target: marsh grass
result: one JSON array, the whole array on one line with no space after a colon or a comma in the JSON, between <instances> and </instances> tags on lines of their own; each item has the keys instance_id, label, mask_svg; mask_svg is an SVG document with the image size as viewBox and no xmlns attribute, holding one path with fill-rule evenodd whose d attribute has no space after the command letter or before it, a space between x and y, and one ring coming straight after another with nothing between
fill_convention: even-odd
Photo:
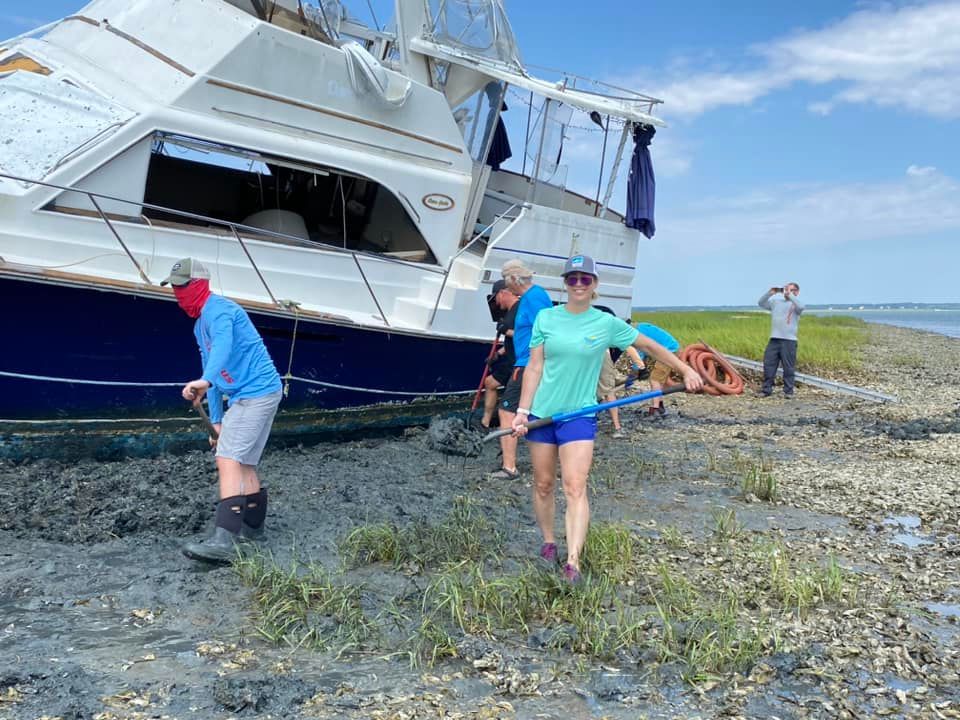
<instances>
[{"instance_id":1,"label":"marsh grass","mask_svg":"<svg viewBox=\"0 0 960 720\"><path fill-rule=\"evenodd\" d=\"M684 549L689 542L680 529L674 525L664 527L660 531L660 538L668 548L675 550Z\"/></svg>"},{"instance_id":2,"label":"marsh grass","mask_svg":"<svg viewBox=\"0 0 960 720\"><path fill-rule=\"evenodd\" d=\"M741 488L744 495L751 495L763 501L775 501L779 496L777 480L771 470L765 469L762 464L754 464L742 473Z\"/></svg>"},{"instance_id":3,"label":"marsh grass","mask_svg":"<svg viewBox=\"0 0 960 720\"><path fill-rule=\"evenodd\" d=\"M661 460L653 458L643 457L645 456L635 449L631 452L630 459L630 463L637 477L644 480L665 480L667 477L667 471L665 463Z\"/></svg>"},{"instance_id":4,"label":"marsh grass","mask_svg":"<svg viewBox=\"0 0 960 720\"><path fill-rule=\"evenodd\" d=\"M380 562L399 568L412 564L420 568L434 567L467 558L486 558L496 556L502 543L501 533L479 510L476 501L462 496L454 499L454 506L449 515L436 524L418 522L402 527L386 523L361 526L353 530L339 545L341 559L347 567Z\"/></svg>"},{"instance_id":5,"label":"marsh grass","mask_svg":"<svg viewBox=\"0 0 960 720\"><path fill-rule=\"evenodd\" d=\"M769 337L770 327L769 314L758 308L756 312L732 312L710 311L633 313L634 321L649 322L668 330L683 346L703 340L723 353L760 361ZM849 317L819 317L804 314L800 329L801 340L798 345L798 371L810 373L852 370L860 368L859 352L867 342L867 324L860 319Z\"/></svg>"},{"instance_id":6,"label":"marsh grass","mask_svg":"<svg viewBox=\"0 0 960 720\"><path fill-rule=\"evenodd\" d=\"M675 651L682 659L686 667L681 676L688 682L697 683L714 679L719 675L747 670L763 654L773 638L768 626L764 623L754 625L741 619L740 603L736 596L727 593L708 607L700 609L685 627L683 633L675 635Z\"/></svg>"},{"instance_id":7,"label":"marsh grass","mask_svg":"<svg viewBox=\"0 0 960 720\"><path fill-rule=\"evenodd\" d=\"M407 574L409 562L422 563L423 579L410 580L399 595L345 581L347 570L335 574L314 563L297 560L283 568L268 554L248 554L235 561L234 570L253 593L256 631L271 642L341 653L354 648L407 656L413 666L432 665L468 652L469 638L478 636L503 641L535 637L542 646L586 659L611 661L625 653L634 656L645 648L653 650L661 662L678 663L683 680L697 686L747 671L759 657L778 648L777 624L802 622L811 609L829 604L848 605L858 599L858 581L832 557L823 563L793 559L779 540L759 537L746 542L733 509L714 508L712 536L703 543L687 537L675 525L662 528L659 539L640 539L627 525L598 522L591 524L583 555L584 582L572 587L559 575L521 561L505 572L503 558L484 550L497 535L474 502L459 497L449 515L434 525L412 525L403 529L381 524L356 529L340 545L346 561L382 562ZM745 456L728 461L763 470L766 460ZM724 562L702 562L722 554Z\"/></svg>"},{"instance_id":8,"label":"marsh grass","mask_svg":"<svg viewBox=\"0 0 960 720\"><path fill-rule=\"evenodd\" d=\"M738 596L730 592L723 592L717 598L703 593L687 578L670 570L667 565L661 564L658 570L659 588L651 587L651 595L660 623L660 635L654 646L661 662L679 661L684 665L682 676L686 682L694 684L713 679L720 674L743 671L751 666L775 640L766 621L754 622L742 610Z\"/></svg>"},{"instance_id":9,"label":"marsh grass","mask_svg":"<svg viewBox=\"0 0 960 720\"><path fill-rule=\"evenodd\" d=\"M590 525L582 556L584 570L589 573L606 577L616 583L623 583L636 574L635 549L639 548L632 534L625 526L613 523L596 522Z\"/></svg>"},{"instance_id":10,"label":"marsh grass","mask_svg":"<svg viewBox=\"0 0 960 720\"><path fill-rule=\"evenodd\" d=\"M812 608L831 603L845 603L851 606L858 601L860 590L857 578L841 568L835 557L829 556L825 566L809 563L793 563L785 548L777 542L766 547L769 576L768 581L772 596L787 610L802 618L806 616Z\"/></svg>"},{"instance_id":11,"label":"marsh grass","mask_svg":"<svg viewBox=\"0 0 960 720\"><path fill-rule=\"evenodd\" d=\"M615 489L620 479L621 473L617 466L613 463L605 461L595 461L590 473L591 481L590 488L595 489L597 485L611 491Z\"/></svg>"},{"instance_id":12,"label":"marsh grass","mask_svg":"<svg viewBox=\"0 0 960 720\"><path fill-rule=\"evenodd\" d=\"M414 645L417 658L424 663L448 653L450 641L459 634L493 636L506 631L528 634L536 624L549 628L546 643L551 648L577 652L600 658L611 658L621 648L634 647L644 640L642 630L646 625L643 614L616 598L616 587L607 576L586 574L583 583L573 588L560 576L529 566L514 574L492 574L480 563L466 561L446 566L433 579L424 592L422 610L424 619Z\"/></svg>"},{"instance_id":13,"label":"marsh grass","mask_svg":"<svg viewBox=\"0 0 960 720\"><path fill-rule=\"evenodd\" d=\"M376 633L376 624L365 615L361 606L362 585L336 583L323 567L314 563L295 560L286 568L280 566L271 555L257 552L240 557L234 564L234 569L244 583L251 587L256 608L256 631L271 643L325 650L334 649L339 652L361 645Z\"/></svg>"},{"instance_id":14,"label":"marsh grass","mask_svg":"<svg viewBox=\"0 0 960 720\"><path fill-rule=\"evenodd\" d=\"M736 511L731 508L720 507L718 508L712 508L710 513L713 525L712 532L715 537L720 540L725 540L734 539L741 535L743 528L736 515Z\"/></svg>"}]
</instances>

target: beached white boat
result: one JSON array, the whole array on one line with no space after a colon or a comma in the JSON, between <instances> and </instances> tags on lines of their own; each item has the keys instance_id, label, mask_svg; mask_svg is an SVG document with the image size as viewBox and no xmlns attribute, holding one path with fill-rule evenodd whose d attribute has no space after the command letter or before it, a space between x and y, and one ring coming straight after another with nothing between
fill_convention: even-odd
<instances>
[{"instance_id":1,"label":"beached white boat","mask_svg":"<svg viewBox=\"0 0 960 720\"><path fill-rule=\"evenodd\" d=\"M359 420L342 409L361 407L368 422L409 421L434 400L472 394L494 331L485 297L504 260L519 256L538 273L538 282L560 299L562 263L573 252L589 253L603 268L602 302L624 317L629 313L639 232L608 207L620 157L634 151L633 134L657 124L653 98L568 77L540 81L523 66L501 0L398 0L391 31L369 28L350 18L337 0L311 6L296 0L96 0L67 18L0 44L0 296L3 300L0 414L6 430L61 422L153 419L187 414L175 388L198 370L189 322L158 282L180 256L196 256L212 269L212 288L248 308L289 388L285 411L300 418L302 428L316 428L317 411L343 426ZM555 143L570 111L588 114L620 132L618 162L606 170L603 195L590 199L563 188ZM523 174L494 169L503 155L500 114L508 87L533 101L526 136ZM368 411L387 402L393 412Z\"/></svg>"}]
</instances>

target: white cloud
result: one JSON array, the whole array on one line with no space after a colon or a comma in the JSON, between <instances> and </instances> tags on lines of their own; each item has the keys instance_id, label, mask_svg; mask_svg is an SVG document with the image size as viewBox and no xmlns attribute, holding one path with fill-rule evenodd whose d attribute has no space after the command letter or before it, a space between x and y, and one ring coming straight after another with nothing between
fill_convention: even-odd
<instances>
[{"instance_id":1,"label":"white cloud","mask_svg":"<svg viewBox=\"0 0 960 720\"><path fill-rule=\"evenodd\" d=\"M690 257L714 255L725 247L736 253L770 252L773 247L789 255L799 255L816 248L864 242L865 252L872 241L891 238L915 238L942 232L960 232L960 181L933 168L911 165L901 181L881 183L786 185L729 197L716 196L685 207L665 209L659 213L657 238L679 255Z\"/></svg>"},{"instance_id":2,"label":"white cloud","mask_svg":"<svg viewBox=\"0 0 960 720\"><path fill-rule=\"evenodd\" d=\"M749 56L757 60L752 68L738 71L718 71L687 75L654 90L654 94L666 99L664 115L694 116L720 106L749 104L769 93L799 83L838 86L831 96L808 106L813 113L827 114L839 103L873 104L884 107L906 108L919 113L946 118L960 117L960 94L957 90L957 79L960 75L960 2L950 0L902 7L879 6L861 10L834 24L819 30L804 31L749 48Z\"/></svg>"}]
</instances>

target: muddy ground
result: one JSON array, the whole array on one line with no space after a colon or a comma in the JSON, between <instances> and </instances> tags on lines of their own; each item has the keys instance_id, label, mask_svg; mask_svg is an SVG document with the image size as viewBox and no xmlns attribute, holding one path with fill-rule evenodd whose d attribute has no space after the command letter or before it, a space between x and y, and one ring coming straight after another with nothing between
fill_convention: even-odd
<instances>
[{"instance_id":1,"label":"muddy ground","mask_svg":"<svg viewBox=\"0 0 960 720\"><path fill-rule=\"evenodd\" d=\"M438 524L465 501L495 531L486 565L489 578L523 572L540 545L529 502L529 467L519 481L486 481L483 474L498 465L494 446L475 459L448 458L431 449L422 429L400 437L268 451L261 470L271 496L267 550L284 569L296 558L326 567L332 581L361 585L360 606L380 630L358 644L321 650L268 642L258 631L263 617L250 586L232 567L207 567L182 557L179 545L209 527L215 492L214 464L208 452L113 462L0 464L0 717L21 719L297 717L468 718L960 717L960 662L957 655L960 608L960 422L955 358L960 341L906 330L874 327L863 373L839 379L901 396L900 404L881 405L801 387L797 399L673 397L668 418L656 422L629 408L622 413L628 439L612 439L604 420L591 481L593 523L628 529L634 548L631 571L614 583L617 599L645 618L634 640L598 654L556 639L559 624L541 616L523 631L493 627L466 632L447 623L456 652L432 662L410 638L433 568L415 564L361 563L345 568L339 548L352 529L382 522L398 528ZM689 620L667 627L655 606L667 596L667 577L682 577L708 605L713 592L738 596L739 631L759 640L742 664L692 675L696 654L674 636L699 632ZM829 594L818 584L807 601L770 593L759 553L776 545L796 584L834 562L840 579ZM775 479L777 496L768 502L743 489L749 473ZM604 582L594 573L580 593Z\"/></svg>"}]
</instances>

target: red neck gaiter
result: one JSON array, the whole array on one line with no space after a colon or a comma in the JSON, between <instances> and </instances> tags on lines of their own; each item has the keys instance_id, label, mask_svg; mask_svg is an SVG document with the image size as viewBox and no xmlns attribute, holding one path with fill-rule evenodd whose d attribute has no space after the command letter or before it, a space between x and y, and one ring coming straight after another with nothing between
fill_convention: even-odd
<instances>
[{"instance_id":1,"label":"red neck gaiter","mask_svg":"<svg viewBox=\"0 0 960 720\"><path fill-rule=\"evenodd\" d=\"M209 297L211 293L208 279L202 279L198 278L191 281L186 285L182 286L173 286L173 290L179 306L186 314L192 318L198 318L206 301Z\"/></svg>"}]
</instances>

